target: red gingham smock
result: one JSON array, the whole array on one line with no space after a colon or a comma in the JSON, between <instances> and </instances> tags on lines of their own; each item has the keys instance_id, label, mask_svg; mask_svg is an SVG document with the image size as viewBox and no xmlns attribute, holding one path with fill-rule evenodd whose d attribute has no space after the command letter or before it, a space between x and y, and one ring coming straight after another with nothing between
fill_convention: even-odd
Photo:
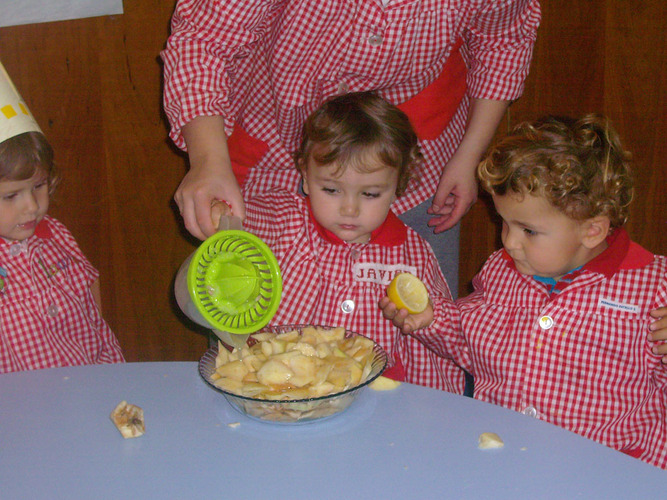
<instances>
[{"instance_id":1,"label":"red gingham smock","mask_svg":"<svg viewBox=\"0 0 667 500\"><path fill-rule=\"evenodd\" d=\"M398 272L411 272L424 282L436 311L444 304L453 309L450 292L430 246L416 233L405 225L391 212L383 225L374 232L368 244L346 243L316 223L310 212L307 198L281 190L274 190L246 202L245 229L262 239L273 251L279 263L283 280L283 291L280 305L271 325L307 324L344 327L348 330L368 336L380 344L389 353L389 368L387 375L393 378L462 394L464 387L464 373L450 360L438 356L412 337L404 335L388 320L384 318L378 304L379 299L386 295L386 287ZM432 324L430 329L441 329L443 319Z\"/></svg>"},{"instance_id":2,"label":"red gingham smock","mask_svg":"<svg viewBox=\"0 0 667 500\"><path fill-rule=\"evenodd\" d=\"M2 281L0 292L0 372L6 372L88 364L115 363L124 361L118 340L102 317L91 291L91 286L100 274L84 256L72 235L63 224L48 215L38 225L34 235L23 241L8 242L0 237L0 277Z\"/></svg>"},{"instance_id":3,"label":"red gingham smock","mask_svg":"<svg viewBox=\"0 0 667 500\"><path fill-rule=\"evenodd\" d=\"M650 310L667 305L667 257L652 254L630 240L625 230L619 229L608 239L609 247L580 270L563 278L572 281L558 293L549 293L545 285L517 271L512 260L504 250L497 251L488 260L474 280L474 293L457 301L461 312L464 338L453 331L445 340L430 339L433 348L448 351L475 377L474 397L543 419L660 467L667 468L667 368L651 350L651 343L647 340Z\"/></svg>"},{"instance_id":4,"label":"red gingham smock","mask_svg":"<svg viewBox=\"0 0 667 500\"><path fill-rule=\"evenodd\" d=\"M540 19L538 0L394 0L383 8L380 0L302 0L280 1L179 0L172 19L171 34L161 55L164 63L164 108L171 125L171 137L179 148L186 148L180 129L197 116L224 116L232 164L248 199L275 186L296 191L300 179L290 155L299 144L303 122L326 98L345 92L374 90L406 112L417 132L426 161L419 185L413 185L392 207L400 214L434 195L442 169L459 144L464 132L471 97L511 101L521 96ZM244 155L249 149L259 153L247 163Z\"/></svg>"}]
</instances>

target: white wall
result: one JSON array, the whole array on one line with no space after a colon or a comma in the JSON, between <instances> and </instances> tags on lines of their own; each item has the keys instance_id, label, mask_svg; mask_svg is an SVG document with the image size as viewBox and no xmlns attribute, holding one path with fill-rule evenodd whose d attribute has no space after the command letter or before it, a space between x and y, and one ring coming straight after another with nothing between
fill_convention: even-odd
<instances>
[{"instance_id":1,"label":"white wall","mask_svg":"<svg viewBox=\"0 0 667 500\"><path fill-rule=\"evenodd\" d=\"M0 0L0 27L82 18L118 14L123 14L122 0Z\"/></svg>"}]
</instances>

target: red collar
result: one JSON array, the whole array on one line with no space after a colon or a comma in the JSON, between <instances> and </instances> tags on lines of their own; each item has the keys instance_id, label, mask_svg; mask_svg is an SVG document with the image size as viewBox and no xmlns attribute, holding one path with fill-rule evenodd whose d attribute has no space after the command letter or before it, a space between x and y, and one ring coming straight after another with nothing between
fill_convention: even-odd
<instances>
[{"instance_id":1,"label":"red collar","mask_svg":"<svg viewBox=\"0 0 667 500\"><path fill-rule=\"evenodd\" d=\"M583 266L582 270L600 273L609 278L620 268L628 252L630 241L628 234L623 228L619 228L607 237L606 242L608 246L603 252L591 260Z\"/></svg>"},{"instance_id":2,"label":"red collar","mask_svg":"<svg viewBox=\"0 0 667 500\"><path fill-rule=\"evenodd\" d=\"M612 276L620 269L635 269L643 267L654 261L654 255L636 243L631 241L627 232L624 228L617 228L612 234L607 237L608 248L599 255L584 266L584 269L604 274L608 278Z\"/></svg>"},{"instance_id":3,"label":"red collar","mask_svg":"<svg viewBox=\"0 0 667 500\"><path fill-rule=\"evenodd\" d=\"M643 267L651 263L654 259L654 255L636 243L631 241L627 232L624 228L617 228L613 233L608 236L606 240L608 247L600 254L584 265L581 270L585 270L602 274L609 278L615 274L619 269L635 269ZM512 259L507 252L503 248L503 258L513 263Z\"/></svg>"},{"instance_id":4,"label":"red collar","mask_svg":"<svg viewBox=\"0 0 667 500\"><path fill-rule=\"evenodd\" d=\"M35 229L34 236L43 239L52 238L53 234L50 227L50 224L45 216L38 224ZM14 241L8 241L3 238L0 238L0 246L5 245L10 245L14 243Z\"/></svg>"},{"instance_id":5,"label":"red collar","mask_svg":"<svg viewBox=\"0 0 667 500\"><path fill-rule=\"evenodd\" d=\"M380 227L372 232L369 243L387 247L402 245L407 240L407 226L390 210L387 217ZM325 240L333 244L342 245L346 243L330 231L326 229L317 222L312 212L309 198L306 198L306 203L310 219L314 225L319 235Z\"/></svg>"},{"instance_id":6,"label":"red collar","mask_svg":"<svg viewBox=\"0 0 667 500\"><path fill-rule=\"evenodd\" d=\"M53 237L53 234L50 225L50 223L45 216L38 224L35 230L35 235L40 238L45 239Z\"/></svg>"}]
</instances>

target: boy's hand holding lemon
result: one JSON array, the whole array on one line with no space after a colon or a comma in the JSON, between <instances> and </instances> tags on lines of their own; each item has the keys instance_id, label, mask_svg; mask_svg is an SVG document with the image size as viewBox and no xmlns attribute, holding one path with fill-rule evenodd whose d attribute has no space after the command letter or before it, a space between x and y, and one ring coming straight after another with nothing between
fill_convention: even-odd
<instances>
[{"instance_id":1,"label":"boy's hand holding lemon","mask_svg":"<svg viewBox=\"0 0 667 500\"><path fill-rule=\"evenodd\" d=\"M430 303L427 289L420 279L409 273L400 273L392 280L387 289L387 296L379 300L379 305L382 310L384 317L390 320L404 333L411 333L415 330L429 326L433 320L433 309Z\"/></svg>"}]
</instances>

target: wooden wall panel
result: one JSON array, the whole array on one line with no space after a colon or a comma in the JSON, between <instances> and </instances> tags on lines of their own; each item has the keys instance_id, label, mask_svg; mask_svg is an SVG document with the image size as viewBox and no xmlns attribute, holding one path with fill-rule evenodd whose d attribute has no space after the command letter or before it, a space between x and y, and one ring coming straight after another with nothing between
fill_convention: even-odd
<instances>
[{"instance_id":1,"label":"wooden wall panel","mask_svg":"<svg viewBox=\"0 0 667 500\"><path fill-rule=\"evenodd\" d=\"M667 254L667 138L667 34L667 2L661 1L644 2L619 2L614 8L607 8L607 39L605 57L605 110L614 121L628 149L634 154L636 191L628 227L633 238L656 253Z\"/></svg>"},{"instance_id":2,"label":"wooden wall panel","mask_svg":"<svg viewBox=\"0 0 667 500\"><path fill-rule=\"evenodd\" d=\"M197 360L206 347L205 330L184 319L173 303L171 288L175 271L197 243L184 232L171 198L186 169L186 160L169 142L161 104L161 67L158 56L167 37L175 0L125 0L124 15L4 28L0 28L0 57L54 147L64 177L50 212L70 227L85 253L101 272L104 314L119 338L128 360ZM547 112L578 115L594 110L610 114L637 162L638 193L629 229L634 239L657 253L667 254L667 225L665 124L665 1L659 0L640 2L590 0L542 0L543 19L531 72L524 96L511 107L499 134L520 121L535 118ZM482 199L465 218L462 225L461 294L466 294L466 285L499 242L492 207Z\"/></svg>"}]
</instances>

